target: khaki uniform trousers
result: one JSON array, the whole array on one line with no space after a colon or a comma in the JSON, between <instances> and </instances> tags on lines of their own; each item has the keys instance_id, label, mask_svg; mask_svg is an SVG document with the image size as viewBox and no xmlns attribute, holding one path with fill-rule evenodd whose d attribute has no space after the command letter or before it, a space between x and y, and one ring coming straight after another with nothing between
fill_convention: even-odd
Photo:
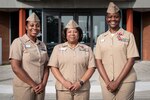
<instances>
[{"instance_id":1,"label":"khaki uniform trousers","mask_svg":"<svg viewBox=\"0 0 150 100\"><path fill-rule=\"evenodd\" d=\"M80 91L82 90L74 92L73 92L66 90L56 90L56 96L57 100L89 100L89 90L84 90Z\"/></svg>"},{"instance_id":2,"label":"khaki uniform trousers","mask_svg":"<svg viewBox=\"0 0 150 100\"><path fill-rule=\"evenodd\" d=\"M121 84L120 88L114 93L109 92L106 87L106 85L102 84L101 87L102 87L102 91L103 99L106 100L134 100L135 85L135 82L127 82L129 83L125 83Z\"/></svg>"},{"instance_id":3,"label":"khaki uniform trousers","mask_svg":"<svg viewBox=\"0 0 150 100\"><path fill-rule=\"evenodd\" d=\"M44 100L45 92L39 93L41 94L36 94L32 89L31 87L25 87L13 86L13 90L14 94L13 92L14 96L14 100Z\"/></svg>"}]
</instances>

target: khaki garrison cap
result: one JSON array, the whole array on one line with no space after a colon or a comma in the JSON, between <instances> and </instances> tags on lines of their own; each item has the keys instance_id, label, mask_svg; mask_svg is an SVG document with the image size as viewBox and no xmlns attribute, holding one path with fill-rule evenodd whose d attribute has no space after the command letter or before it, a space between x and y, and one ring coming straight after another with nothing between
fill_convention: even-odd
<instances>
[{"instance_id":1,"label":"khaki garrison cap","mask_svg":"<svg viewBox=\"0 0 150 100\"><path fill-rule=\"evenodd\" d=\"M38 17L35 13L32 13L27 19L26 21L40 21Z\"/></svg>"},{"instance_id":2,"label":"khaki garrison cap","mask_svg":"<svg viewBox=\"0 0 150 100\"><path fill-rule=\"evenodd\" d=\"M74 21L74 20L70 20L66 26L65 28L76 28L80 26Z\"/></svg>"},{"instance_id":3,"label":"khaki garrison cap","mask_svg":"<svg viewBox=\"0 0 150 100\"><path fill-rule=\"evenodd\" d=\"M120 10L119 7L112 2L110 2L107 9L107 13L116 13Z\"/></svg>"}]
</instances>

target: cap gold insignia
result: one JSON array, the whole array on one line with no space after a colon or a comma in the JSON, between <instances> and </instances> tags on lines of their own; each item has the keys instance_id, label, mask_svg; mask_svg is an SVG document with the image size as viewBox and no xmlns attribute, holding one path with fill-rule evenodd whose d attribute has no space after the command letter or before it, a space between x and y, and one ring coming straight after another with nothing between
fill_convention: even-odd
<instances>
[{"instance_id":1,"label":"cap gold insignia","mask_svg":"<svg viewBox=\"0 0 150 100\"><path fill-rule=\"evenodd\" d=\"M108 6L107 13L116 13L120 10L119 7L112 2L110 2Z\"/></svg>"},{"instance_id":2,"label":"cap gold insignia","mask_svg":"<svg viewBox=\"0 0 150 100\"><path fill-rule=\"evenodd\" d=\"M65 28L75 28L80 26L74 21L74 20L70 20L66 26Z\"/></svg>"},{"instance_id":3,"label":"cap gold insignia","mask_svg":"<svg viewBox=\"0 0 150 100\"><path fill-rule=\"evenodd\" d=\"M35 13L32 13L27 19L26 21L40 21L38 17Z\"/></svg>"}]
</instances>

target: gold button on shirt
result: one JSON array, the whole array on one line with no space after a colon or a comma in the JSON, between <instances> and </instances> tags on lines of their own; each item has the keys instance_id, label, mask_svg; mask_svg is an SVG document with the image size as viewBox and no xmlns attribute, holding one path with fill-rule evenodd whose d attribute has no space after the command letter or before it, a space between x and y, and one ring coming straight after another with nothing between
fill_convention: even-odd
<instances>
[{"instance_id":1,"label":"gold button on shirt","mask_svg":"<svg viewBox=\"0 0 150 100\"><path fill-rule=\"evenodd\" d=\"M42 79L43 75L44 67L47 63L48 59L48 56L46 47L44 43L38 40L37 40L35 44L33 41L29 39L29 38L26 34L21 37L14 40L10 48L10 52L9 59L13 58L14 59L21 61L22 61L22 66L24 69L28 74L36 83L40 83ZM14 84L18 86L21 86L28 87L29 85L20 80L16 75L14 79Z\"/></svg>"},{"instance_id":2,"label":"gold button on shirt","mask_svg":"<svg viewBox=\"0 0 150 100\"><path fill-rule=\"evenodd\" d=\"M93 53L90 47L87 46L83 44L78 43L76 47L74 48L70 48L67 42L60 44L54 47L54 48L49 61L48 66L51 66L59 68L59 70L65 79L71 81L73 83L80 80L85 73L87 71L88 67L95 67L95 62ZM56 83L56 89L59 90L67 90L58 80ZM90 86L90 84L88 80L81 89L84 90L89 90Z\"/></svg>"},{"instance_id":3,"label":"gold button on shirt","mask_svg":"<svg viewBox=\"0 0 150 100\"><path fill-rule=\"evenodd\" d=\"M105 69L107 73L110 80L114 80L118 77L127 61L128 58L135 57L139 57L139 56L135 41L133 34L124 30L125 29L120 28L115 34L113 37L110 32L111 31L108 31L100 35L97 40L96 49L95 55L96 59L101 59ZM134 70L135 69L132 69L129 74L124 80L124 82L131 82L136 80L136 74Z\"/></svg>"}]
</instances>

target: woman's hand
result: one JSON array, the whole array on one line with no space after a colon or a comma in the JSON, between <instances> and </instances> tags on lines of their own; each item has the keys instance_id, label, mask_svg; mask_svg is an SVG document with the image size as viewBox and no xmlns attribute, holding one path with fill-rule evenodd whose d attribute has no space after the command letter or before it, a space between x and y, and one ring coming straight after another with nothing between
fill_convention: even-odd
<instances>
[{"instance_id":1,"label":"woman's hand","mask_svg":"<svg viewBox=\"0 0 150 100\"><path fill-rule=\"evenodd\" d=\"M107 86L108 91L112 92L116 92L114 91L118 90L118 88L120 84L120 82L116 81L111 81Z\"/></svg>"},{"instance_id":2,"label":"woman's hand","mask_svg":"<svg viewBox=\"0 0 150 100\"><path fill-rule=\"evenodd\" d=\"M69 90L72 88L72 83L69 81L66 80L62 83L65 88Z\"/></svg>"},{"instance_id":3,"label":"woman's hand","mask_svg":"<svg viewBox=\"0 0 150 100\"><path fill-rule=\"evenodd\" d=\"M127 78L127 76L133 67L134 63L134 58L128 58L128 59L125 65L124 66L124 67L119 75L115 81L111 81L107 86L107 89L111 91L112 92L116 91L118 88L120 84L125 78L126 76Z\"/></svg>"},{"instance_id":4,"label":"woman's hand","mask_svg":"<svg viewBox=\"0 0 150 100\"><path fill-rule=\"evenodd\" d=\"M81 86L79 82L76 82L72 84L72 88L70 89L71 91L75 91L79 89Z\"/></svg>"},{"instance_id":5,"label":"woman's hand","mask_svg":"<svg viewBox=\"0 0 150 100\"><path fill-rule=\"evenodd\" d=\"M44 91L45 89L45 87L46 85L42 83L38 84L35 88L33 88L36 94L38 94Z\"/></svg>"}]
</instances>

